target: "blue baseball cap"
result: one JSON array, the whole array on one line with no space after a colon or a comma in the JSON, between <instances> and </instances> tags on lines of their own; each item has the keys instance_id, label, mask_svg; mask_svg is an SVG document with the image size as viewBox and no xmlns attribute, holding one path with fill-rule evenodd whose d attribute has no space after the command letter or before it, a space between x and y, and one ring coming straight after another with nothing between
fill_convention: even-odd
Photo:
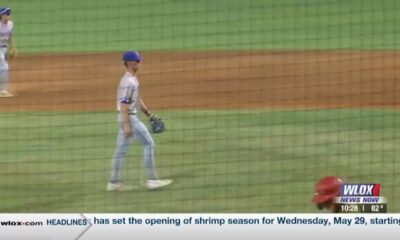
<instances>
[{"instance_id":1,"label":"blue baseball cap","mask_svg":"<svg viewBox=\"0 0 400 240\"><path fill-rule=\"evenodd\" d=\"M142 58L141 57L137 51L135 50L128 50L130 51L126 51L123 55L123 62L133 61L140 62Z\"/></svg>"},{"instance_id":2,"label":"blue baseball cap","mask_svg":"<svg viewBox=\"0 0 400 240\"><path fill-rule=\"evenodd\" d=\"M10 15L11 13L11 8L7 7L1 7L0 10L0 15Z\"/></svg>"}]
</instances>

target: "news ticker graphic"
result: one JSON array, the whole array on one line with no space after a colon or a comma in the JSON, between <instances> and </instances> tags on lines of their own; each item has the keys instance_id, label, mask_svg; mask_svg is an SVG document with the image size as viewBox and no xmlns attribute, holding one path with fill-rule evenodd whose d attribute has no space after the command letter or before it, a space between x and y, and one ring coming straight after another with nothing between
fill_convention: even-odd
<instances>
[{"instance_id":1,"label":"news ticker graphic","mask_svg":"<svg viewBox=\"0 0 400 240\"><path fill-rule=\"evenodd\" d=\"M368 238L372 236L379 236L385 239L397 239L400 234L400 214L258 214L0 214L0 239L15 240L103 240L116 239L120 240L145 239L189 239L193 240L200 239L250 239L254 240L271 238L272 239L297 239L303 236L308 240L316 239L321 240L337 239L338 237L349 238Z\"/></svg>"},{"instance_id":2,"label":"news ticker graphic","mask_svg":"<svg viewBox=\"0 0 400 240\"><path fill-rule=\"evenodd\" d=\"M340 191L339 195L335 200L335 212L338 213L387 213L387 204L385 198L382 196L380 196L381 184L351 184L345 183L340 186Z\"/></svg>"}]
</instances>

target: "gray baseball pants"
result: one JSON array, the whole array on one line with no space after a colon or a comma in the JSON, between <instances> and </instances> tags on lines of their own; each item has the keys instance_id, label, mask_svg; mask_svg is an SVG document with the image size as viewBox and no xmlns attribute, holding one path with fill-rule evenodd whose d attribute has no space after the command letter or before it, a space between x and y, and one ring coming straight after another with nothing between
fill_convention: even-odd
<instances>
[{"instance_id":1,"label":"gray baseball pants","mask_svg":"<svg viewBox=\"0 0 400 240\"><path fill-rule=\"evenodd\" d=\"M136 115L129 115L131 125L133 133L130 137L125 137L123 129L122 114L118 114L118 120L120 127L117 138L116 143L116 147L113 158L112 163L112 170L111 175L110 182L117 182L121 181L121 174L124 158L130 146L134 140L138 140L144 147L144 167L145 167L148 179L157 179L157 176L155 168L154 155L154 149L155 145L151 135L145 125L140 121Z\"/></svg>"}]
</instances>

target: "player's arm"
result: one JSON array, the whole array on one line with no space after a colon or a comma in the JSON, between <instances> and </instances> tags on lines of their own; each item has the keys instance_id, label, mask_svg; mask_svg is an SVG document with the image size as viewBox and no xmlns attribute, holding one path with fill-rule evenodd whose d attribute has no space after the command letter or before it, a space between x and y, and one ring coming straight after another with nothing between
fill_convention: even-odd
<instances>
[{"instance_id":1,"label":"player's arm","mask_svg":"<svg viewBox=\"0 0 400 240\"><path fill-rule=\"evenodd\" d=\"M127 102L121 101L121 112L122 116L124 133L125 137L129 137L131 136L133 132L132 131L131 125L129 117L129 103Z\"/></svg>"},{"instance_id":2,"label":"player's arm","mask_svg":"<svg viewBox=\"0 0 400 240\"><path fill-rule=\"evenodd\" d=\"M9 40L9 46L10 48L14 48L15 47L14 44L13 36L11 33Z\"/></svg>"},{"instance_id":3,"label":"player's arm","mask_svg":"<svg viewBox=\"0 0 400 240\"><path fill-rule=\"evenodd\" d=\"M141 98L140 100L140 108L143 113L148 117L151 117L152 113L151 112L147 107L142 100Z\"/></svg>"},{"instance_id":4,"label":"player's arm","mask_svg":"<svg viewBox=\"0 0 400 240\"><path fill-rule=\"evenodd\" d=\"M9 40L9 54L11 58L15 57L17 54L17 50L14 43L13 36L11 33Z\"/></svg>"}]
</instances>

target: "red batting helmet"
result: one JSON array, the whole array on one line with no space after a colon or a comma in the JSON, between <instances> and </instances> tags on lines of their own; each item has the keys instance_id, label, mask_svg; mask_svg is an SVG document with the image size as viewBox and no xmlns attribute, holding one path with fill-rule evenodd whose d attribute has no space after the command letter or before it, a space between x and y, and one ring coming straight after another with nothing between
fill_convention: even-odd
<instances>
[{"instance_id":1,"label":"red batting helmet","mask_svg":"<svg viewBox=\"0 0 400 240\"><path fill-rule=\"evenodd\" d=\"M316 187L316 192L314 198L311 200L315 203L319 204L329 202L339 195L340 191L340 187L343 182L344 181L340 178L335 176L327 176L317 182Z\"/></svg>"}]
</instances>

